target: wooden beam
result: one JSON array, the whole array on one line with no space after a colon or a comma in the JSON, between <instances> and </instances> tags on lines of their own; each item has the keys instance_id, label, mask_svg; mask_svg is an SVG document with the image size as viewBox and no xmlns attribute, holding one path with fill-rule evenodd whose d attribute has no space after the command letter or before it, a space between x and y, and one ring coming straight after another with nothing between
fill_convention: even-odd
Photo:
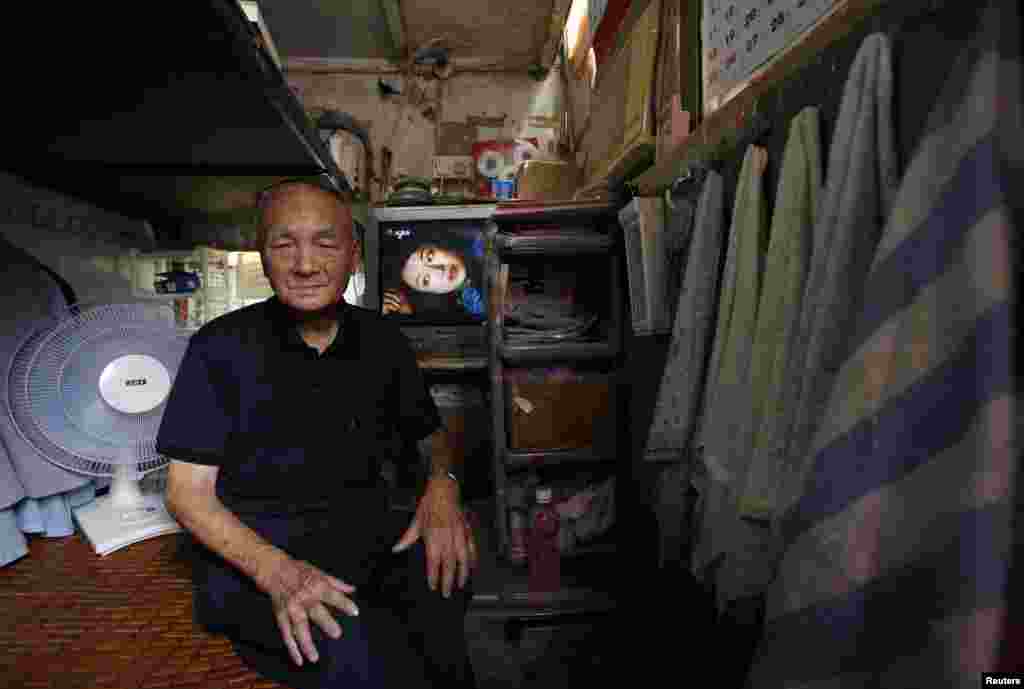
<instances>
[{"instance_id":1,"label":"wooden beam","mask_svg":"<svg viewBox=\"0 0 1024 689\"><path fill-rule=\"evenodd\" d=\"M642 196L658 195L686 170L691 163L712 159L722 150L729 147L757 111L758 98L810 64L814 58L829 46L848 35L889 0L838 0L832 10L734 90L724 104L705 118L701 124L677 150L666 157L665 161L654 166L633 180Z\"/></svg>"},{"instance_id":2,"label":"wooden beam","mask_svg":"<svg viewBox=\"0 0 1024 689\"><path fill-rule=\"evenodd\" d=\"M553 0L546 39L541 49L539 57L541 66L550 68L558 55L564 29L573 0Z\"/></svg>"},{"instance_id":3,"label":"wooden beam","mask_svg":"<svg viewBox=\"0 0 1024 689\"><path fill-rule=\"evenodd\" d=\"M280 71L284 68L279 54L273 41L259 7L257 3L251 0L241 0L240 4L248 20L257 27L265 48Z\"/></svg>"},{"instance_id":4,"label":"wooden beam","mask_svg":"<svg viewBox=\"0 0 1024 689\"><path fill-rule=\"evenodd\" d=\"M373 58L290 58L285 60L283 71L295 73L355 74L378 75L403 73L406 68L396 60ZM451 62L456 75L461 72L525 72L531 61L527 58L513 61L501 56L490 57L453 58ZM416 65L414 69L416 73L425 76L432 74L432 65Z\"/></svg>"}]
</instances>

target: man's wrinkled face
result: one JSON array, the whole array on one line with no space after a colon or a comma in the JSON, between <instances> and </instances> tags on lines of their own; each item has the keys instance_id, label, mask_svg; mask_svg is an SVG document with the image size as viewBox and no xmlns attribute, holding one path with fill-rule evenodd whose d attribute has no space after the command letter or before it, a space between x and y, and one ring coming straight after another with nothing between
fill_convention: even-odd
<instances>
[{"instance_id":1,"label":"man's wrinkled face","mask_svg":"<svg viewBox=\"0 0 1024 689\"><path fill-rule=\"evenodd\" d=\"M266 203L262 215L264 237L261 255L265 273L280 301L291 308L304 312L317 312L340 302L358 258L359 242L354 236L351 210L331 194L307 185L290 184L278 188Z\"/></svg>"},{"instance_id":2,"label":"man's wrinkled face","mask_svg":"<svg viewBox=\"0 0 1024 689\"><path fill-rule=\"evenodd\" d=\"M402 271L402 280L410 287L419 291L434 294L450 293L460 288L465 281L467 273L463 259L456 253L431 244L425 244L416 249L405 262Z\"/></svg>"}]
</instances>

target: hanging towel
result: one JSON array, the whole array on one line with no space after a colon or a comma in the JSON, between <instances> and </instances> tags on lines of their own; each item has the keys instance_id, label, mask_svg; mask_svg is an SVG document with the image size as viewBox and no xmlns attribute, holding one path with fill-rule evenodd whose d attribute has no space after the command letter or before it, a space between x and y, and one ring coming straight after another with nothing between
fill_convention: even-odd
<instances>
[{"instance_id":1,"label":"hanging towel","mask_svg":"<svg viewBox=\"0 0 1024 689\"><path fill-rule=\"evenodd\" d=\"M704 381L717 299L724 216L723 183L720 175L710 170L703 184L687 253L668 355L659 388L655 415L650 429L646 446L647 451L672 451L683 457L693 437Z\"/></svg>"},{"instance_id":2,"label":"hanging towel","mask_svg":"<svg viewBox=\"0 0 1024 689\"><path fill-rule=\"evenodd\" d=\"M767 601L765 632L747 685L753 689L783 687L978 687L982 672L1021 670L1020 659L999 652L1014 619L1008 616L1007 599L1021 590L1020 574L1010 574L1021 545L1019 516L1020 406L1016 396L1014 346L1020 264L1015 244L1022 227L1021 179L1024 172L1024 128L1019 5L1008 0L992 3L973 42L956 65L907 172L861 293L863 303L812 446L813 463L801 498L780 520L786 549Z\"/></svg>"},{"instance_id":3,"label":"hanging towel","mask_svg":"<svg viewBox=\"0 0 1024 689\"><path fill-rule=\"evenodd\" d=\"M760 519L763 515L744 502L743 490L760 468L756 464L759 457L756 439L762 423L784 413L781 396L787 352L791 351L811 252L811 238L820 196L822 173L819 118L817 108L805 108L792 121L783 158L765 265L763 286L754 335L751 361L745 387L747 394L736 398L735 416L738 420L728 438L731 442L729 463L737 477L735 501L729 504L726 529L733 533L727 537L728 551L716 577L716 589L721 605L736 599L763 594L771 581L778 548L768 524ZM747 521L750 516L758 517L758 521Z\"/></svg>"},{"instance_id":4,"label":"hanging towel","mask_svg":"<svg viewBox=\"0 0 1024 689\"><path fill-rule=\"evenodd\" d=\"M865 38L850 68L833 134L825 188L813 236L813 252L802 303L795 347L787 364L786 387L782 394L784 412L762 436L764 453L756 482L745 489L749 501L756 504L760 514L777 514L795 501L802 489L809 462L809 446L840 363L849 351L850 322L856 314L865 278L898 184L898 177L891 112L893 77L889 39L880 33Z\"/></svg>"},{"instance_id":5,"label":"hanging towel","mask_svg":"<svg viewBox=\"0 0 1024 689\"><path fill-rule=\"evenodd\" d=\"M775 423L787 416L787 400L783 394L786 364L792 358L798 359L801 345L796 336L806 278L811 259L813 234L822 192L822 172L820 119L818 108L805 108L792 121L783 159L772 222L770 245L766 262L764 289L759 307L751 375L751 406L746 422L736 437L736 452L751 459L738 508L740 517L762 520L771 519L773 506L758 504L759 487L774 477L775 467L765 456Z\"/></svg>"},{"instance_id":6,"label":"hanging towel","mask_svg":"<svg viewBox=\"0 0 1024 689\"><path fill-rule=\"evenodd\" d=\"M716 335L717 367L709 372L709 395L702 432L703 450L702 458L709 478L706 493L703 497L700 529L694 554L694 571L700 576L730 545L728 541L734 530L729 529L729 504L733 497L739 467L730 454L730 435L735 432L736 410L748 394L746 383L761 286L768 227L766 202L763 191L763 176L767 161L767 152L762 147L748 146L739 177L732 221L731 237L732 261L727 258L727 272L723 280Z\"/></svg>"}]
</instances>

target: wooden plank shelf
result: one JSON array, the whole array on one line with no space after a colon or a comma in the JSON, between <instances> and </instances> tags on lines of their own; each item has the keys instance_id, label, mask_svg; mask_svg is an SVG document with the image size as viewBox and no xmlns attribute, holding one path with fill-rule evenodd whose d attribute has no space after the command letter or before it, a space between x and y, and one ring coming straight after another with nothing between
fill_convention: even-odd
<instances>
[{"instance_id":1,"label":"wooden plank shelf","mask_svg":"<svg viewBox=\"0 0 1024 689\"><path fill-rule=\"evenodd\" d=\"M482 371L487 369L488 363L486 356L455 357L424 355L417 356L417 364L422 371L437 374L449 373L454 374L465 372Z\"/></svg>"},{"instance_id":2,"label":"wooden plank shelf","mask_svg":"<svg viewBox=\"0 0 1024 689\"><path fill-rule=\"evenodd\" d=\"M494 211L492 218L498 226L540 224L551 225L567 221L591 221L603 218L614 219L616 210L613 204L601 201L579 201L548 203L540 203L533 201L512 201L499 203Z\"/></svg>"}]
</instances>

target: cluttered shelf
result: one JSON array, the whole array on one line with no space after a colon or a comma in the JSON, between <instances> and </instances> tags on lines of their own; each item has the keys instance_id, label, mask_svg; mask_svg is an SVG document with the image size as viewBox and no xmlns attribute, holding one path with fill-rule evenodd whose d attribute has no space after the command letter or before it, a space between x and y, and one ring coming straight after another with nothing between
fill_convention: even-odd
<instances>
[{"instance_id":1,"label":"cluttered shelf","mask_svg":"<svg viewBox=\"0 0 1024 689\"><path fill-rule=\"evenodd\" d=\"M605 361L615 359L621 351L621 327L617 313L616 258L608 253L576 253L545 255L538 252L501 265L497 284L502 295L500 319L495 336L496 355L507 364L524 366L560 362Z\"/></svg>"}]
</instances>

